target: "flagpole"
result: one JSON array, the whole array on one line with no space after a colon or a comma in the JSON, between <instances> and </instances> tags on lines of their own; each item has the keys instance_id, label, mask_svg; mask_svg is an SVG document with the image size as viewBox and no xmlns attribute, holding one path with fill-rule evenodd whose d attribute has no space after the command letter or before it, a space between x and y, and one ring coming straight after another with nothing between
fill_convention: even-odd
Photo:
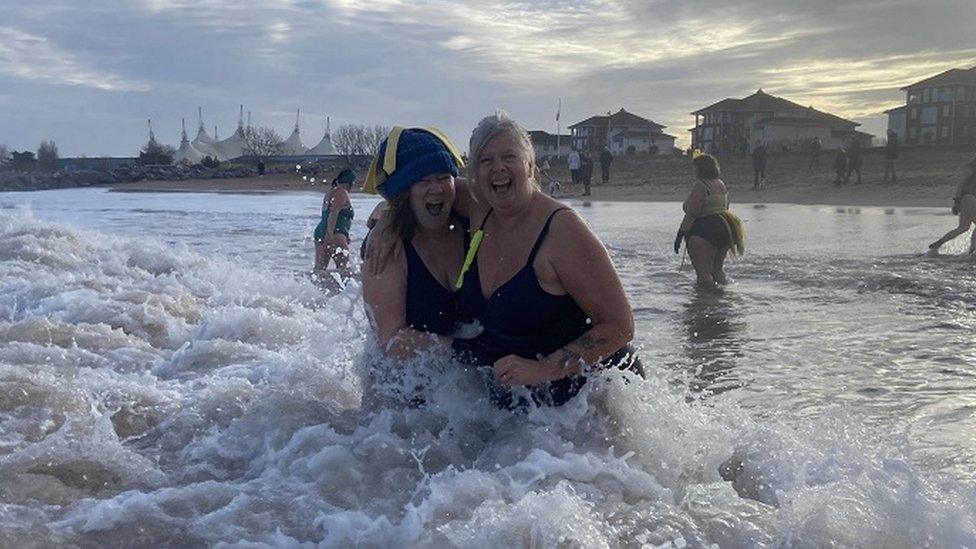
<instances>
[{"instance_id":1,"label":"flagpole","mask_svg":"<svg viewBox=\"0 0 976 549\"><path fill-rule=\"evenodd\" d=\"M559 98L558 103L556 116L557 128L556 137L557 135L557 142L556 157L558 160L560 153L561 126L560 120L561 104L561 98Z\"/></svg>"}]
</instances>

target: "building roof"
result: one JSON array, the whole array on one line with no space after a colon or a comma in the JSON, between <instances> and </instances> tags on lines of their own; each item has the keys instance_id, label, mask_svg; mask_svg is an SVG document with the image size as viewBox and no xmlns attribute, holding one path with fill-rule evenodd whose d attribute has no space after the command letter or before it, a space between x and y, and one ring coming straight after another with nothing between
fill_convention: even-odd
<instances>
[{"instance_id":1,"label":"building roof","mask_svg":"<svg viewBox=\"0 0 976 549\"><path fill-rule=\"evenodd\" d=\"M622 108L618 112L614 113L609 116L603 115L592 116L582 121L569 126L570 129L574 128L587 126L606 127L609 121L610 127L632 127L665 128L666 126L657 123L629 112Z\"/></svg>"},{"instance_id":2,"label":"building roof","mask_svg":"<svg viewBox=\"0 0 976 549\"><path fill-rule=\"evenodd\" d=\"M556 134L551 133L541 130L529 130L528 133L531 141L533 145L554 145L558 142L568 147L571 145L572 136L567 134L560 134L558 138Z\"/></svg>"},{"instance_id":3,"label":"building roof","mask_svg":"<svg viewBox=\"0 0 976 549\"><path fill-rule=\"evenodd\" d=\"M910 90L915 88L935 86L954 85L976 85L976 67L968 69L962 69L954 68L924 79L902 88L902 90Z\"/></svg>"},{"instance_id":4,"label":"building roof","mask_svg":"<svg viewBox=\"0 0 976 549\"><path fill-rule=\"evenodd\" d=\"M698 110L691 113L695 115L710 112L730 111L735 112L770 112L774 113L778 111L806 111L807 118L781 117L774 115L762 122L799 125L836 125L859 126L859 123L816 109L811 106L806 107L786 99L771 95L760 89L753 94L741 99L728 98Z\"/></svg>"},{"instance_id":5,"label":"building roof","mask_svg":"<svg viewBox=\"0 0 976 549\"><path fill-rule=\"evenodd\" d=\"M676 139L676 137L662 132L650 132L635 130L630 130L612 134L612 138L622 137L625 138L637 138L658 139L662 138L671 139Z\"/></svg>"}]
</instances>

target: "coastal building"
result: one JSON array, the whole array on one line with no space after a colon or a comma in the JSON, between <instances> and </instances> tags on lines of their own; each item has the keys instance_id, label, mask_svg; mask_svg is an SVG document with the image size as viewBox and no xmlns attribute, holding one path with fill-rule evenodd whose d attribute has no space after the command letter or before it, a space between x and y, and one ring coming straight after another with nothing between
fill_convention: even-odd
<instances>
[{"instance_id":1,"label":"coastal building","mask_svg":"<svg viewBox=\"0 0 976 549\"><path fill-rule=\"evenodd\" d=\"M632 154L672 154L676 137L662 132L667 127L622 109L617 112L593 116L570 126L573 149L597 152L608 146L614 155Z\"/></svg>"},{"instance_id":2,"label":"coastal building","mask_svg":"<svg viewBox=\"0 0 976 549\"><path fill-rule=\"evenodd\" d=\"M901 89L906 92L906 102L904 108L906 112L906 134L903 141L907 144L976 144L976 67L966 69L952 69L914 83Z\"/></svg>"},{"instance_id":3,"label":"coastal building","mask_svg":"<svg viewBox=\"0 0 976 549\"><path fill-rule=\"evenodd\" d=\"M771 151L807 149L815 138L819 137L824 149L838 149L857 139L863 147L872 146L873 135L857 130L859 123L769 94L760 89L755 93L742 99L728 98L690 113L695 116L695 126L692 130L692 147L711 152L741 152L751 149L757 140L764 142Z\"/></svg>"},{"instance_id":4,"label":"coastal building","mask_svg":"<svg viewBox=\"0 0 976 549\"><path fill-rule=\"evenodd\" d=\"M905 141L907 130L907 106L900 106L895 108L889 109L883 112L888 116L888 121L887 126L888 130L894 131L897 136L899 143L905 143Z\"/></svg>"},{"instance_id":5,"label":"coastal building","mask_svg":"<svg viewBox=\"0 0 976 549\"><path fill-rule=\"evenodd\" d=\"M546 157L566 157L571 150L571 136L567 134L558 135L541 130L532 130L528 132L534 151L537 160Z\"/></svg>"}]
</instances>

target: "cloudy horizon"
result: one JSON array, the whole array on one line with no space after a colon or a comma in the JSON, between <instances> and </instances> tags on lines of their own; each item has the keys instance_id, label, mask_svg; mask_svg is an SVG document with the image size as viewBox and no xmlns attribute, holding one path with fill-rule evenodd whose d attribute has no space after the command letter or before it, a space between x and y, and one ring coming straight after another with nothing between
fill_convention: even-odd
<instances>
[{"instance_id":1,"label":"cloudy horizon","mask_svg":"<svg viewBox=\"0 0 976 549\"><path fill-rule=\"evenodd\" d=\"M61 156L133 156L147 139L146 120L151 119L158 140L178 145L182 117L193 137L200 105L208 133L217 125L225 138L236 128L240 103L252 112L253 124L274 127L285 138L294 126L295 109L302 109L302 137L308 147L320 140L328 115L333 124L437 125L464 147L476 120L500 107L529 128L554 132L557 98L562 98L562 128L593 115L624 109L662 124L686 146L693 120L690 112L728 97L745 97L758 89L862 123L862 129L881 137L886 123L881 111L905 102L901 87L950 68L976 66L976 44L971 40L976 4L970 0L919 3L897 0L803 2L796 0L743 0L732 6L718 0L584 0L525 2L435 0L417 3L400 0L276 0L272 1L186 0L91 1L82 10L62 0L4 6L9 16L0 26L0 142L15 150L35 150L42 139L56 140Z\"/></svg>"}]
</instances>

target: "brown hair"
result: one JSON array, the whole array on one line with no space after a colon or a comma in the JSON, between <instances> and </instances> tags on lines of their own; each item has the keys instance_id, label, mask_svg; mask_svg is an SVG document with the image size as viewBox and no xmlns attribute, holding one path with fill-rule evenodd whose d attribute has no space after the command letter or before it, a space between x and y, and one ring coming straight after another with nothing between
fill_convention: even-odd
<instances>
[{"instance_id":1,"label":"brown hair","mask_svg":"<svg viewBox=\"0 0 976 549\"><path fill-rule=\"evenodd\" d=\"M696 175L699 179L706 180L719 179L721 176L721 170L717 159L709 154L701 154L693 159Z\"/></svg>"},{"instance_id":2,"label":"brown hair","mask_svg":"<svg viewBox=\"0 0 976 549\"><path fill-rule=\"evenodd\" d=\"M410 206L410 192L404 192L389 200L390 206L381 218L387 222L378 227L376 238L370 238L367 246L366 259L370 258L376 253L376 259L374 274L382 272L389 260L397 255L397 251L402 248L398 244L412 239L416 230L417 221L415 215Z\"/></svg>"}]
</instances>

